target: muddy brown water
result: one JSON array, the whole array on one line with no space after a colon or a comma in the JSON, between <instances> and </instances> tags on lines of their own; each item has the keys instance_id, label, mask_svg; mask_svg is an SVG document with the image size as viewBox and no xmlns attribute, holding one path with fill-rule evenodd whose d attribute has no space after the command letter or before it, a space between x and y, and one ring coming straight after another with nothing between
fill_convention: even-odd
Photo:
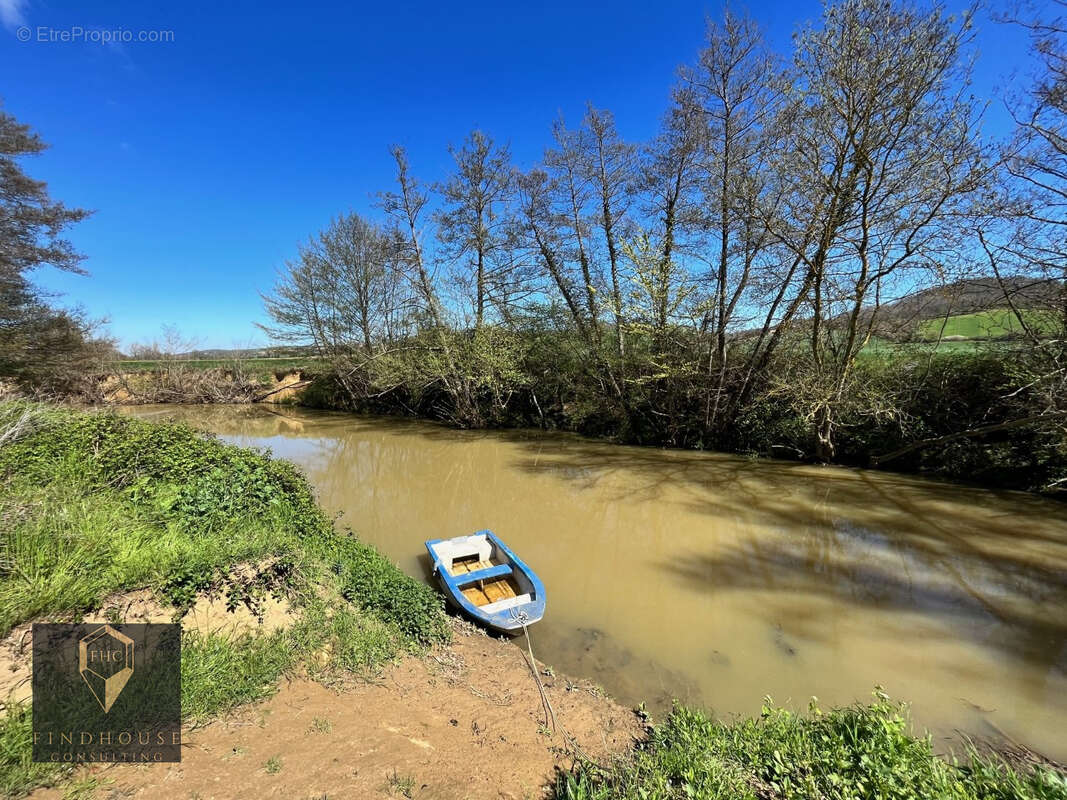
<instances>
[{"instance_id":1,"label":"muddy brown water","mask_svg":"<svg viewBox=\"0 0 1067 800\"><path fill-rule=\"evenodd\" d=\"M531 632L537 657L564 672L590 678L627 705L644 701L660 717L673 698L705 706L724 716L757 713L765 697L803 709L813 695L825 706L867 700L875 686L911 703L914 721L932 732L940 749L952 746L960 733L1012 739L1067 762L1067 506L1019 493L994 492L880 472L820 467L726 455L625 447L540 432L464 432L427 423L258 406L149 407L128 409L139 416L180 418L234 443L267 448L305 470L322 504L412 575L429 581L423 540L492 528L540 574L546 585L547 615Z\"/></svg>"}]
</instances>

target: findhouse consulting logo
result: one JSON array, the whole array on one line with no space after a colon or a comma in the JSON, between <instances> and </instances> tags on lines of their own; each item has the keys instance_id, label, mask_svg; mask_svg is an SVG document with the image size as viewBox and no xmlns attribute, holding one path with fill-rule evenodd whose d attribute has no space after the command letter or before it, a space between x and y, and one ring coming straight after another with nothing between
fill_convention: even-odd
<instances>
[{"instance_id":1,"label":"findhouse consulting logo","mask_svg":"<svg viewBox=\"0 0 1067 800\"><path fill-rule=\"evenodd\" d=\"M180 624L34 624L33 629L33 760L67 763L151 763L180 761Z\"/></svg>"}]
</instances>

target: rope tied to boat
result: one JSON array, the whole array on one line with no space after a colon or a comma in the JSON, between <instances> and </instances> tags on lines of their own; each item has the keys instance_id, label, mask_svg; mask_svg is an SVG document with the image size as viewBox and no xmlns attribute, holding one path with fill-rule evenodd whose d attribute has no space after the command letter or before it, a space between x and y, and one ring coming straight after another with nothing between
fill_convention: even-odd
<instances>
[{"instance_id":1,"label":"rope tied to boat","mask_svg":"<svg viewBox=\"0 0 1067 800\"><path fill-rule=\"evenodd\" d=\"M549 700L538 670L532 649L532 645L527 624L529 620L527 613L521 610L517 611L513 609L510 614L516 622L521 625L526 641L528 653L528 662L538 687L546 717L546 727L550 727L554 734L557 729L557 721L554 710Z\"/></svg>"},{"instance_id":2,"label":"rope tied to boat","mask_svg":"<svg viewBox=\"0 0 1067 800\"><path fill-rule=\"evenodd\" d=\"M529 620L528 615L523 611L513 610L509 612L511 616L522 628L526 641L528 654L522 653L533 674L540 693L544 710L546 714L546 728L550 728L554 735L557 731L562 733L565 745L564 752L569 752L579 759L587 761L592 761L591 757L582 749L577 740L556 717L555 712L548 697L537 668L527 624Z\"/></svg>"}]
</instances>

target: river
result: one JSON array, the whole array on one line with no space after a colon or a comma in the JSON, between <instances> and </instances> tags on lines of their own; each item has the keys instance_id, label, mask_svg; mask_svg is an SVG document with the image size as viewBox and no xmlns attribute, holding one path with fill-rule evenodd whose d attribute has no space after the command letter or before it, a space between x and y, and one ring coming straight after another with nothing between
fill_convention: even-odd
<instances>
[{"instance_id":1,"label":"river","mask_svg":"<svg viewBox=\"0 0 1067 800\"><path fill-rule=\"evenodd\" d=\"M721 716L758 713L764 697L803 709L813 695L825 706L867 700L876 686L912 704L913 721L931 731L940 750L958 740L957 732L1016 740L1063 762L1067 757L1067 506L1024 494L975 489L894 474L704 453L617 446L563 434L458 431L428 423L259 406L132 407L137 416L179 418L240 445L263 447L299 465L313 484L321 504L415 577L429 580L424 540L492 528L544 578L548 606L545 619L531 630L537 658L568 674L593 679L624 704L646 703L659 719L673 698L709 708Z\"/></svg>"}]
</instances>

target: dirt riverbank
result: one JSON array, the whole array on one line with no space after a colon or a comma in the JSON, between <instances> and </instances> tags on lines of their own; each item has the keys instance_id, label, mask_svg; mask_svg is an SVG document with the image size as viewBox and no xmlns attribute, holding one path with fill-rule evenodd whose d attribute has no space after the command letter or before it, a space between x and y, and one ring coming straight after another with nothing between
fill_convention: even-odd
<instances>
[{"instance_id":1,"label":"dirt riverbank","mask_svg":"<svg viewBox=\"0 0 1067 800\"><path fill-rule=\"evenodd\" d=\"M420 657L409 656L386 668L376 680L335 690L301 678L282 684L276 697L201 728L185 732L182 763L144 767L118 765L85 767L75 778L95 777L99 782L97 798L218 798L277 797L351 798L398 797L455 799L540 798L557 769L572 765L576 746L593 758L627 750L644 731L635 713L619 706L589 682L546 673L541 677L558 722L554 733L547 725L539 691L521 650L514 644L492 638L458 623L453 642ZM32 798L62 798L65 790L61 787L36 791Z\"/></svg>"}]
</instances>

